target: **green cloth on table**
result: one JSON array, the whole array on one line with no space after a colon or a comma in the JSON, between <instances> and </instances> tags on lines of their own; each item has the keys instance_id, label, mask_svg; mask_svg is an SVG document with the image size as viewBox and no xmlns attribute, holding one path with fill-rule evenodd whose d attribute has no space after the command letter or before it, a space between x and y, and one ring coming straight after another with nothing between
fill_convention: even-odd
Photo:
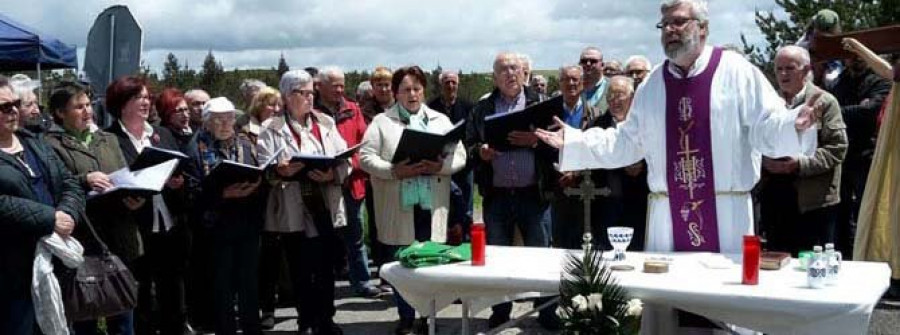
<instances>
[{"instance_id":1,"label":"green cloth on table","mask_svg":"<svg viewBox=\"0 0 900 335\"><path fill-rule=\"evenodd\" d=\"M426 242L415 242L409 246L399 250L395 256L404 267L411 268L425 267L446 264L471 260L471 248L469 243L463 243L458 246L454 246L428 241Z\"/></svg>"}]
</instances>

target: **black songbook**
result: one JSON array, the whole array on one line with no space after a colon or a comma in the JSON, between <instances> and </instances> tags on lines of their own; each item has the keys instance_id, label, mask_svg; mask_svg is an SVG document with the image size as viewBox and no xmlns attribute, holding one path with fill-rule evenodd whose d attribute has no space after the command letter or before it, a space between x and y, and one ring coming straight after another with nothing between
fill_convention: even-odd
<instances>
[{"instance_id":1,"label":"black songbook","mask_svg":"<svg viewBox=\"0 0 900 335\"><path fill-rule=\"evenodd\" d=\"M490 115L485 117L484 130L484 135L487 143L493 148L497 150L504 151L509 150L514 148L507 139L509 135L512 131L532 131L539 128L545 129L553 124L553 117L558 111L558 102L550 99L530 106L518 111L509 112Z\"/></svg>"},{"instance_id":2,"label":"black songbook","mask_svg":"<svg viewBox=\"0 0 900 335\"><path fill-rule=\"evenodd\" d=\"M109 174L109 179L114 186L103 191L92 191L88 193L87 199L89 203L93 204L106 201L119 201L126 197L142 197L147 198L161 192L166 182L172 175L178 164L178 159L172 159L165 162L136 171L132 171L130 168L126 167Z\"/></svg>"},{"instance_id":3,"label":"black songbook","mask_svg":"<svg viewBox=\"0 0 900 335\"><path fill-rule=\"evenodd\" d=\"M267 168L273 167L283 149L275 152L266 163L259 166L250 165L230 160L223 160L216 164L203 179L201 183L201 187L217 190L223 189L230 185L243 182L255 182L262 178Z\"/></svg>"},{"instance_id":4,"label":"black songbook","mask_svg":"<svg viewBox=\"0 0 900 335\"><path fill-rule=\"evenodd\" d=\"M396 150L392 159L392 163L397 164L409 158L409 163L414 163L424 160L437 160L442 154L452 151L452 147L465 136L465 120L460 120L450 129L441 133L434 133L406 128L403 131Z\"/></svg>"},{"instance_id":5,"label":"black songbook","mask_svg":"<svg viewBox=\"0 0 900 335\"><path fill-rule=\"evenodd\" d=\"M190 157L179 151L165 149L148 146L144 148L135 160L135 161L130 164L129 169L132 171L136 171L144 169L151 166L157 165L172 159L177 159L179 162L188 160Z\"/></svg>"},{"instance_id":6,"label":"black songbook","mask_svg":"<svg viewBox=\"0 0 900 335\"><path fill-rule=\"evenodd\" d=\"M362 143L361 143L346 149L335 155L323 155L301 154L297 154L291 157L290 163L303 163L304 167L301 172L306 171L317 170L326 171L331 168L336 166L341 163L350 158L357 152L362 145Z\"/></svg>"}]
</instances>

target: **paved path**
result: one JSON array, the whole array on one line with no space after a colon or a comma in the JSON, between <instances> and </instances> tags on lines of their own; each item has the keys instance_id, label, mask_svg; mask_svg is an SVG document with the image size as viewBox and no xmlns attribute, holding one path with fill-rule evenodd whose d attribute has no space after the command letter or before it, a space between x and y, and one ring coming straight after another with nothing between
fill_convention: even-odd
<instances>
[{"instance_id":1,"label":"paved path","mask_svg":"<svg viewBox=\"0 0 900 335\"><path fill-rule=\"evenodd\" d=\"M377 299L368 299L352 297L346 280L338 283L337 298L337 314L335 320L348 335L392 335L397 318L396 309L390 295ZM873 315L869 335L900 335L900 302L882 302ZM438 313L438 334L460 334L460 323L458 317L461 311L460 305L454 305ZM266 334L293 334L297 331L296 310L289 308L282 308L277 310L276 315L277 324L275 329ZM556 334L558 333L546 331L539 327L536 321L536 316L529 316L517 327L506 330L500 333L504 335L521 334ZM490 308L475 315L472 327L473 331L484 331L487 327L487 319L490 314ZM514 315L521 315L530 311L531 303L515 303L513 311Z\"/></svg>"}]
</instances>

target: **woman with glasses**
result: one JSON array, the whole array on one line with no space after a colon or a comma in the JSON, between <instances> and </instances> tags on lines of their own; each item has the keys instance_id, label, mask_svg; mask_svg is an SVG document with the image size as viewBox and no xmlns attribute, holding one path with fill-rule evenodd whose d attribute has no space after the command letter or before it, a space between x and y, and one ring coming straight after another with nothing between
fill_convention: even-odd
<instances>
[{"instance_id":1,"label":"woman with glasses","mask_svg":"<svg viewBox=\"0 0 900 335\"><path fill-rule=\"evenodd\" d=\"M168 129L172 134L182 151L188 151L187 147L193 137L194 133L190 125L190 109L181 91L173 88L166 88L160 93L155 102L155 107L160 117L160 125Z\"/></svg>"},{"instance_id":2,"label":"woman with glasses","mask_svg":"<svg viewBox=\"0 0 900 335\"><path fill-rule=\"evenodd\" d=\"M286 107L283 116L271 118L263 123L257 147L260 161L267 161L277 154L277 167L268 175L271 186L266 209L265 232L282 234L282 241L286 251L291 279L296 296L300 334L342 334L342 330L332 321L335 313L334 298L335 278L333 268L337 259L335 244L339 242L336 229L347 225L346 209L341 185L350 173L350 163L346 160L327 170L304 170L302 163L289 163L289 158L298 154L313 155L334 155L346 149L346 143L341 136L332 117L313 109L314 90L312 77L305 70L288 71L282 76L279 86Z\"/></svg>"},{"instance_id":3,"label":"woman with glasses","mask_svg":"<svg viewBox=\"0 0 900 335\"><path fill-rule=\"evenodd\" d=\"M218 185L204 182L196 202L199 224L207 229L211 240L211 271L212 275L214 322L215 334L236 334L234 306L237 299L239 322L243 334L261 334L258 305L257 271L264 192L259 191L261 179L254 181L241 182L225 185ZM202 115L203 125L196 137L196 151L191 153L202 175L206 176L225 160L253 166L257 165L254 147L248 138L235 130L236 108L227 98L219 97L210 100L205 104Z\"/></svg>"},{"instance_id":4,"label":"woman with glasses","mask_svg":"<svg viewBox=\"0 0 900 335\"><path fill-rule=\"evenodd\" d=\"M80 221L81 210L84 206L83 192L77 181L55 155L50 147L36 135L19 127L19 109L21 105L5 77L0 76L0 333L14 335L32 335L36 326L35 311L31 297L32 291L32 268L35 256L35 249L41 237L54 233L67 237L72 233L76 220Z\"/></svg>"},{"instance_id":5,"label":"woman with glasses","mask_svg":"<svg viewBox=\"0 0 900 335\"><path fill-rule=\"evenodd\" d=\"M151 197L137 210L136 217L144 245L144 255L136 261L134 274L139 283L139 301L135 326L138 332L159 330L163 334L181 334L187 327L186 322L184 296L184 276L189 244L186 226L188 219L188 191L183 173L176 172L167 182L161 194ZM177 142L168 129L152 125L148 122L151 106L150 90L143 78L127 76L116 80L107 88L106 101L107 110L118 119L107 131L117 136L121 152L128 164L132 164L146 147L154 147L176 151L180 149ZM194 173L191 162L181 163L179 170ZM153 315L153 300L154 296L159 304L159 312Z\"/></svg>"},{"instance_id":6,"label":"woman with glasses","mask_svg":"<svg viewBox=\"0 0 900 335\"><path fill-rule=\"evenodd\" d=\"M92 122L93 115L90 97L86 87L76 83L69 82L61 84L55 88L49 99L49 107L54 123L46 133L45 140L54 150L59 158L79 182L83 194L92 191L103 191L113 186L108 174L127 166L119 147L119 143L115 135L96 128ZM134 272L134 261L143 254L142 243L134 213L138 209L143 206L147 199L143 198L126 197L120 202L87 202L86 214L102 240L112 253L116 255ZM133 334L133 311L117 315L96 315L97 318L105 317L105 326L107 334ZM86 225L78 225L73 234L85 247L85 253L96 254L103 252ZM97 319L73 323L73 329L76 334L100 334Z\"/></svg>"}]
</instances>

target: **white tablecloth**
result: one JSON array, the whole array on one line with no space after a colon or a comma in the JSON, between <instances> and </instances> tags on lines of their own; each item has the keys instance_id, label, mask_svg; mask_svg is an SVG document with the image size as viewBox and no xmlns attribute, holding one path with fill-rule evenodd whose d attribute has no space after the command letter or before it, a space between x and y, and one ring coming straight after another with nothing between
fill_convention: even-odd
<instances>
[{"instance_id":1,"label":"white tablecloth","mask_svg":"<svg viewBox=\"0 0 900 335\"><path fill-rule=\"evenodd\" d=\"M628 289L631 295L648 302L668 305L717 320L771 334L865 334L873 308L889 286L890 270L885 263L857 262L844 262L841 275L836 285L820 289L808 289L805 272L795 270L796 262L778 271L760 270L759 286L741 285L741 268L738 255L728 256L738 262L730 269L707 269L699 261L705 254L669 254L673 260L668 274L650 274L641 272L643 258L661 255L628 252L626 262L635 266L636 271L616 272L619 283ZM575 252L557 249L487 246L486 265L482 267L471 266L468 262L409 270L394 262L382 267L381 276L393 284L403 297L423 315L429 315L432 299L438 311L458 299L468 302L476 312L495 303L531 296L557 294L562 267L566 261L565 254Z\"/></svg>"}]
</instances>

